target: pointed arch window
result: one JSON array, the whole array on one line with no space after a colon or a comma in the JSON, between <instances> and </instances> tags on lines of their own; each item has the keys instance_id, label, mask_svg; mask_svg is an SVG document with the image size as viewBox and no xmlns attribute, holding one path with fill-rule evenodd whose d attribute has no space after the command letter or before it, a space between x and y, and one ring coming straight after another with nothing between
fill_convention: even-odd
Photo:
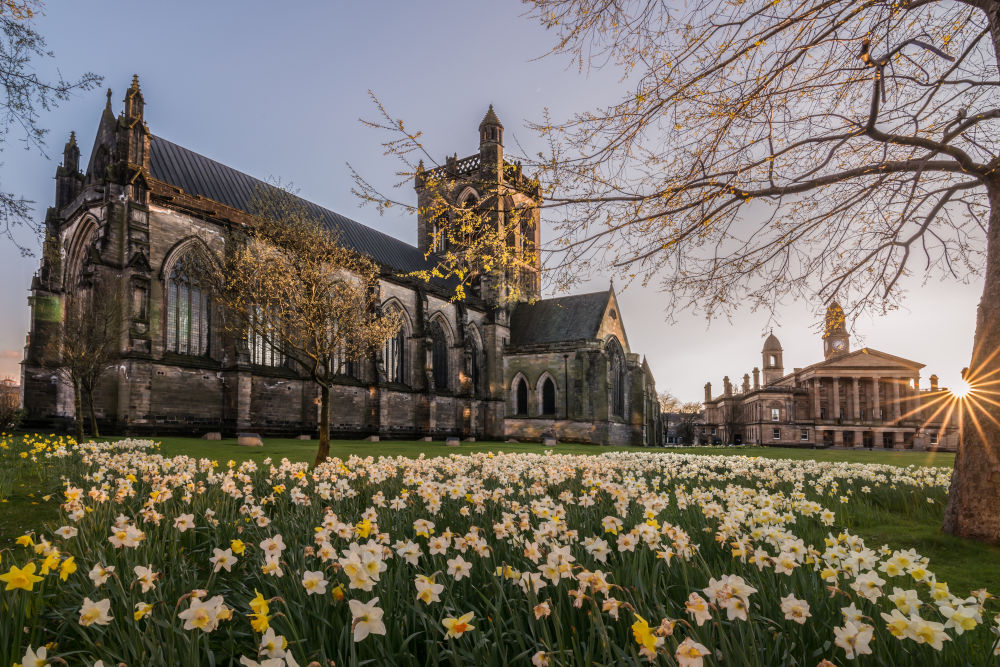
<instances>
[{"instance_id":1,"label":"pointed arch window","mask_svg":"<svg viewBox=\"0 0 1000 667\"><path fill-rule=\"evenodd\" d=\"M285 365L286 358L280 342L267 322L263 311L257 307L252 314L249 330L249 344L251 356L251 363L255 365L273 367L280 367Z\"/></svg>"},{"instance_id":2,"label":"pointed arch window","mask_svg":"<svg viewBox=\"0 0 1000 667\"><path fill-rule=\"evenodd\" d=\"M547 377L543 383L542 388L542 415L556 415L556 392L555 385L551 377Z\"/></svg>"},{"instance_id":3,"label":"pointed arch window","mask_svg":"<svg viewBox=\"0 0 1000 667\"><path fill-rule=\"evenodd\" d=\"M470 336L471 345L470 374L473 396L481 396L483 393L483 375L484 357L482 349L476 336Z\"/></svg>"},{"instance_id":4,"label":"pointed arch window","mask_svg":"<svg viewBox=\"0 0 1000 667\"><path fill-rule=\"evenodd\" d=\"M406 383L405 373L406 361L407 356L406 351L406 332L404 327L401 325L399 330L395 336L386 342L383 357L386 373L387 381L397 383Z\"/></svg>"},{"instance_id":5,"label":"pointed arch window","mask_svg":"<svg viewBox=\"0 0 1000 667\"><path fill-rule=\"evenodd\" d=\"M626 379L624 354L620 344L616 338L611 338L607 345L609 376L609 403L610 411L613 416L624 417L625 411L625 391Z\"/></svg>"},{"instance_id":6,"label":"pointed arch window","mask_svg":"<svg viewBox=\"0 0 1000 667\"><path fill-rule=\"evenodd\" d=\"M521 415L526 415L528 411L528 389L527 384L523 378L520 378L516 381L514 395L515 393L516 414Z\"/></svg>"},{"instance_id":7,"label":"pointed arch window","mask_svg":"<svg viewBox=\"0 0 1000 667\"><path fill-rule=\"evenodd\" d=\"M431 243L433 252L444 253L449 249L447 223L448 221L447 214L442 214L435 218L432 223L432 236Z\"/></svg>"},{"instance_id":8,"label":"pointed arch window","mask_svg":"<svg viewBox=\"0 0 1000 667\"><path fill-rule=\"evenodd\" d=\"M436 321L431 324L430 328L432 341L432 368L434 389L441 391L448 389L448 380L449 376L448 361L448 340L440 323Z\"/></svg>"},{"instance_id":9,"label":"pointed arch window","mask_svg":"<svg viewBox=\"0 0 1000 667\"><path fill-rule=\"evenodd\" d=\"M166 349L170 352L187 355L203 356L209 353L211 304L208 292L201 285L198 279L199 272L194 260L188 255L184 255L172 267L167 283Z\"/></svg>"}]
</instances>

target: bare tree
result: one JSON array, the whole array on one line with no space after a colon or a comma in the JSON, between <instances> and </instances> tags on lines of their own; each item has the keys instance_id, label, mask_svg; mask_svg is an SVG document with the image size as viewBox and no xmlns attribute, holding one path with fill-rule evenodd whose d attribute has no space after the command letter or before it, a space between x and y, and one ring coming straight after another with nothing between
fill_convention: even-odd
<instances>
[{"instance_id":1,"label":"bare tree","mask_svg":"<svg viewBox=\"0 0 1000 667\"><path fill-rule=\"evenodd\" d=\"M64 298L62 325L59 336L53 337L43 357L72 387L74 396L75 436L78 442L84 438L84 400L89 418L91 434L95 437L100 436L95 409L95 397L100 381L113 367L120 354L122 339L127 323L126 302L119 280L112 276L103 276L94 279L90 287L82 287Z\"/></svg>"},{"instance_id":2,"label":"bare tree","mask_svg":"<svg viewBox=\"0 0 1000 667\"><path fill-rule=\"evenodd\" d=\"M34 71L37 60L52 58L54 54L47 49L44 38L35 30L32 24L42 4L37 0L0 0L0 92L0 150L4 149L12 132L26 147L44 151L44 141L47 130L39 125L41 113L68 99L74 92L89 90L100 84L103 77L88 72L73 80L66 80L61 75L54 81L44 80ZM32 202L16 194L0 190L0 232L20 247L23 254L28 252L12 235L18 225L31 225Z\"/></svg>"},{"instance_id":3,"label":"bare tree","mask_svg":"<svg viewBox=\"0 0 1000 667\"><path fill-rule=\"evenodd\" d=\"M287 356L320 387L319 447L316 458L317 465L328 458L330 442L330 390L336 376L342 373L346 364L370 355L397 332L401 323L397 315L380 312L379 267L372 261L341 245L336 235L308 212L303 201L280 187L260 188L251 207L255 220L246 239L233 239L222 265L208 259L200 265L213 268L215 288L226 313L226 326L239 337L250 333Z\"/></svg>"},{"instance_id":4,"label":"bare tree","mask_svg":"<svg viewBox=\"0 0 1000 667\"><path fill-rule=\"evenodd\" d=\"M946 277L965 284L985 275L969 377L974 393L964 403L967 427L956 461L944 530L989 542L1000 538L1000 460L992 443L1000 442L1000 405L989 396L1000 379L1000 6L996 0L807 0L799 2L697 0L679 4L650 0L530 0L532 15L558 35L554 53L569 55L583 68L611 63L625 71L627 89L617 102L557 122L549 119L535 125L551 149L541 172L558 237L548 264L566 285L600 267L642 282L657 281L672 297L668 309L694 307L713 317L743 305L774 310L784 296L847 302L850 314L895 307L903 293L901 279L924 281Z\"/></svg>"}]
</instances>

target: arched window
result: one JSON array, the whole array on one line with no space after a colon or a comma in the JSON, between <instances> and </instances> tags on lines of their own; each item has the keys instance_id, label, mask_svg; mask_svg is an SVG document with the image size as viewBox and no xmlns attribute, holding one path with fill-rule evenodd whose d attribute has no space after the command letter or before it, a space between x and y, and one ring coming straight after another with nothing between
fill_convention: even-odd
<instances>
[{"instance_id":1,"label":"arched window","mask_svg":"<svg viewBox=\"0 0 1000 667\"><path fill-rule=\"evenodd\" d=\"M483 373L485 362L483 351L479 341L479 338L474 327L470 327L468 338L471 352L470 365L469 369L473 396L480 396L484 393L483 380Z\"/></svg>"},{"instance_id":2,"label":"arched window","mask_svg":"<svg viewBox=\"0 0 1000 667\"><path fill-rule=\"evenodd\" d=\"M449 246L448 241L447 218L447 214L443 214L434 219L432 226L432 236L431 243L433 251L441 253L446 252Z\"/></svg>"},{"instance_id":3,"label":"arched window","mask_svg":"<svg viewBox=\"0 0 1000 667\"><path fill-rule=\"evenodd\" d=\"M542 414L547 415L552 415L556 414L556 396L555 385L551 378L547 377L542 386Z\"/></svg>"},{"instance_id":4,"label":"arched window","mask_svg":"<svg viewBox=\"0 0 1000 667\"><path fill-rule=\"evenodd\" d=\"M401 325L399 330L395 336L386 342L384 352L384 360L387 379L390 382L405 383L406 345L406 333L405 328Z\"/></svg>"},{"instance_id":5,"label":"arched window","mask_svg":"<svg viewBox=\"0 0 1000 667\"><path fill-rule=\"evenodd\" d=\"M209 350L210 328L210 300L207 292L199 285L197 268L192 258L188 255L183 255L172 267L167 283L167 290L166 345L167 351L187 355L206 355Z\"/></svg>"},{"instance_id":6,"label":"arched window","mask_svg":"<svg viewBox=\"0 0 1000 667\"><path fill-rule=\"evenodd\" d=\"M249 328L249 344L252 364L273 367L283 366L285 362L285 356L282 350L280 341L278 341L269 325L264 317L264 313L258 308L253 312Z\"/></svg>"},{"instance_id":7,"label":"arched window","mask_svg":"<svg viewBox=\"0 0 1000 667\"><path fill-rule=\"evenodd\" d=\"M516 381L515 388L516 414L521 415L526 415L528 411L528 389L527 384L523 378L520 378Z\"/></svg>"},{"instance_id":8,"label":"arched window","mask_svg":"<svg viewBox=\"0 0 1000 667\"><path fill-rule=\"evenodd\" d=\"M625 411L625 387L626 381L624 353L619 342L615 338L611 338L607 345L609 376L609 405L611 414L620 417L624 417Z\"/></svg>"},{"instance_id":9,"label":"arched window","mask_svg":"<svg viewBox=\"0 0 1000 667\"><path fill-rule=\"evenodd\" d=\"M447 390L449 373L448 368L448 340L439 321L434 321L430 326L432 341L432 360L433 382L435 390Z\"/></svg>"}]
</instances>

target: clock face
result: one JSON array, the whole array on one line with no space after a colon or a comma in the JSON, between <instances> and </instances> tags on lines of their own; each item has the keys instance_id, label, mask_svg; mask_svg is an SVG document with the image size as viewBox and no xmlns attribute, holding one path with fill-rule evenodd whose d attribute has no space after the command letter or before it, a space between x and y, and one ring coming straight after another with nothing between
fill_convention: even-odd
<instances>
[{"instance_id":1,"label":"clock face","mask_svg":"<svg viewBox=\"0 0 1000 667\"><path fill-rule=\"evenodd\" d=\"M846 346L846 342L842 339L838 339L834 341L832 345L834 350L839 351L843 351Z\"/></svg>"}]
</instances>

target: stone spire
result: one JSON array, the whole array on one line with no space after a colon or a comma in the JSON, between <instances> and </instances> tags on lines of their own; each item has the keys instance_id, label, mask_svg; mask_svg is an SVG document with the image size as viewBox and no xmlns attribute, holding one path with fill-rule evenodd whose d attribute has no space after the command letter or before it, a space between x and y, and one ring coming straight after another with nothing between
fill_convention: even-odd
<instances>
[{"instance_id":1,"label":"stone spire","mask_svg":"<svg viewBox=\"0 0 1000 667\"><path fill-rule=\"evenodd\" d=\"M503 126L496 114L493 107L491 103L479 127L481 145L488 142L492 142L502 146L503 142Z\"/></svg>"},{"instance_id":2,"label":"stone spire","mask_svg":"<svg viewBox=\"0 0 1000 667\"><path fill-rule=\"evenodd\" d=\"M137 74L134 74L131 85L127 91L124 101L125 105L124 113L127 118L142 120L144 108L144 99L141 91Z\"/></svg>"}]
</instances>

